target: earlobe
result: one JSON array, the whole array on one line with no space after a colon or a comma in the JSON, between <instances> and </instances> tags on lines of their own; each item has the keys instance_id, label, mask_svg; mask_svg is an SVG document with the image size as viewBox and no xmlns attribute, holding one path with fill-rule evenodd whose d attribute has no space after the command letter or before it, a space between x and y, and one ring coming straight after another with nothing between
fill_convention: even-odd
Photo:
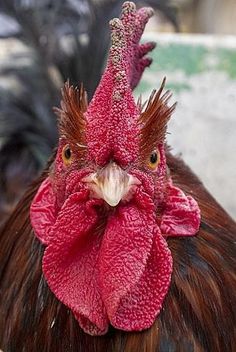
<instances>
[{"instance_id":1,"label":"earlobe","mask_svg":"<svg viewBox=\"0 0 236 352\"><path fill-rule=\"evenodd\" d=\"M49 234L51 227L55 222L55 197L53 193L52 186L49 178L46 178L41 185L38 190L34 198L30 208L30 217L32 226L34 230L35 234L43 244L48 245L49 243Z\"/></svg>"},{"instance_id":2,"label":"earlobe","mask_svg":"<svg viewBox=\"0 0 236 352\"><path fill-rule=\"evenodd\" d=\"M168 187L168 197L166 202L164 211L161 219L160 226L161 231L166 237L173 236L191 236L196 235L199 229L201 217L200 216L200 210L197 203L193 197L185 195L184 192L170 183Z\"/></svg>"}]
</instances>

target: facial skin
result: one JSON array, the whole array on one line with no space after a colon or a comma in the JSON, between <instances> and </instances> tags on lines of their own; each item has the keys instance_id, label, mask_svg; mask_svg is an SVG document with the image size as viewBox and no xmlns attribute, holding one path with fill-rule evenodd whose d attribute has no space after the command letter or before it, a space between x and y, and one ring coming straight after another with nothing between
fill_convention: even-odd
<instances>
[{"instance_id":1,"label":"facial skin","mask_svg":"<svg viewBox=\"0 0 236 352\"><path fill-rule=\"evenodd\" d=\"M75 192L82 191L89 191L89 198L102 199L110 207L115 207L123 203L131 201L137 189L141 189L151 197L156 206L161 205L164 196L166 184L168 182L166 174L166 163L163 145L159 145L142 165L136 160L131 164L124 167L122 161L116 160L107 160L106 164L102 166L97 165L87 157L82 165L79 159L78 146L70 144L65 140L61 140L55 162L50 176L53 181L54 191L57 196L57 204L58 210L62 205L68 196Z\"/></svg>"},{"instance_id":2,"label":"facial skin","mask_svg":"<svg viewBox=\"0 0 236 352\"><path fill-rule=\"evenodd\" d=\"M105 114L97 116L97 103L92 102L87 110L85 91L75 89L66 84L63 93L62 110L58 110L60 138L57 154L50 175L57 200L58 211L69 195L78 190L88 190L90 198L101 199L110 207L115 207L124 202L131 201L138 188L149 195L156 207L161 205L164 199L167 182L164 143L166 126L174 107L167 106L169 95L161 96L165 81L158 92L151 95L145 111L141 111L140 106L136 106L130 91L127 89L126 95L122 101L114 101L113 105L118 107L112 109L104 120ZM127 100L131 109L124 117L124 112L119 116L119 106L125 109ZM97 126L99 119L101 120L99 128Z\"/></svg>"}]
</instances>

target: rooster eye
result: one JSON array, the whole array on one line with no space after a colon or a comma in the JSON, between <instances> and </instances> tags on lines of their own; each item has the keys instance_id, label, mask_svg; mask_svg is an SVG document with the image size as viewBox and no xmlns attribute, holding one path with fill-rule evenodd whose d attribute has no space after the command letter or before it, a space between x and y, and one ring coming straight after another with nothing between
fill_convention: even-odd
<instances>
[{"instance_id":1,"label":"rooster eye","mask_svg":"<svg viewBox=\"0 0 236 352\"><path fill-rule=\"evenodd\" d=\"M160 161L160 155L159 151L153 151L150 156L150 158L148 164L149 168L153 170L156 169L156 168L158 165Z\"/></svg>"},{"instance_id":2,"label":"rooster eye","mask_svg":"<svg viewBox=\"0 0 236 352\"><path fill-rule=\"evenodd\" d=\"M68 165L71 161L72 153L70 148L69 145L67 145L63 148L62 153L62 157L64 164Z\"/></svg>"}]
</instances>

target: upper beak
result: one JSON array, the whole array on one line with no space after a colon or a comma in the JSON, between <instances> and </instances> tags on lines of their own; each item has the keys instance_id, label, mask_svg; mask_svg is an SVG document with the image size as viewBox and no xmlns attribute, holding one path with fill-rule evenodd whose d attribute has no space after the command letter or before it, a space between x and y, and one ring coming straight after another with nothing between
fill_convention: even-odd
<instances>
[{"instance_id":1,"label":"upper beak","mask_svg":"<svg viewBox=\"0 0 236 352\"><path fill-rule=\"evenodd\" d=\"M140 184L140 181L135 177L129 174L114 162L110 162L107 166L95 173L91 174L83 179L84 182L89 182L90 186L95 193L97 197L104 199L109 205L113 207L117 205L120 201L123 198L127 195L131 188L131 186L135 185Z\"/></svg>"}]
</instances>

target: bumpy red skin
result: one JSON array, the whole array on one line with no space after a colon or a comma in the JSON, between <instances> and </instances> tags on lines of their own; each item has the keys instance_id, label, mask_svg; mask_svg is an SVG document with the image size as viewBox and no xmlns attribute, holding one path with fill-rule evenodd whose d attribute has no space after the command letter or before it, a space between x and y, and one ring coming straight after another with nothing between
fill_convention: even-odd
<instances>
[{"instance_id":1,"label":"bumpy red skin","mask_svg":"<svg viewBox=\"0 0 236 352\"><path fill-rule=\"evenodd\" d=\"M119 329L130 331L139 331L150 327L160 311L170 283L172 268L172 258L165 239L166 236L192 236L199 230L200 214L196 201L171 184L171 180L166 178L166 162L163 144L157 146L160 153L160 163L156 170L151 171L147 168L138 166L137 157L139 152L138 143L138 129L137 118L140 112L133 99L131 88L136 85L144 69L151 61L142 57L154 47L152 43L140 46L139 41L145 24L150 16L150 10L142 9L136 12L132 3L125 3L121 21L113 21L112 26L113 41L106 71L86 114L87 122L87 164L82 169L76 157L69 167L64 165L61 156L63 146L71 141L60 140L58 151L51 174L42 184L31 206L31 221L36 235L46 247L43 259L43 272L50 288L57 298L71 309L83 330L92 335L101 335L106 333L110 324ZM121 201L115 209L107 209L103 200L92 198L87 185L82 180L85 176L109 163L111 158L125 170L139 179L140 185L133 189L133 197L128 201Z\"/></svg>"}]
</instances>

